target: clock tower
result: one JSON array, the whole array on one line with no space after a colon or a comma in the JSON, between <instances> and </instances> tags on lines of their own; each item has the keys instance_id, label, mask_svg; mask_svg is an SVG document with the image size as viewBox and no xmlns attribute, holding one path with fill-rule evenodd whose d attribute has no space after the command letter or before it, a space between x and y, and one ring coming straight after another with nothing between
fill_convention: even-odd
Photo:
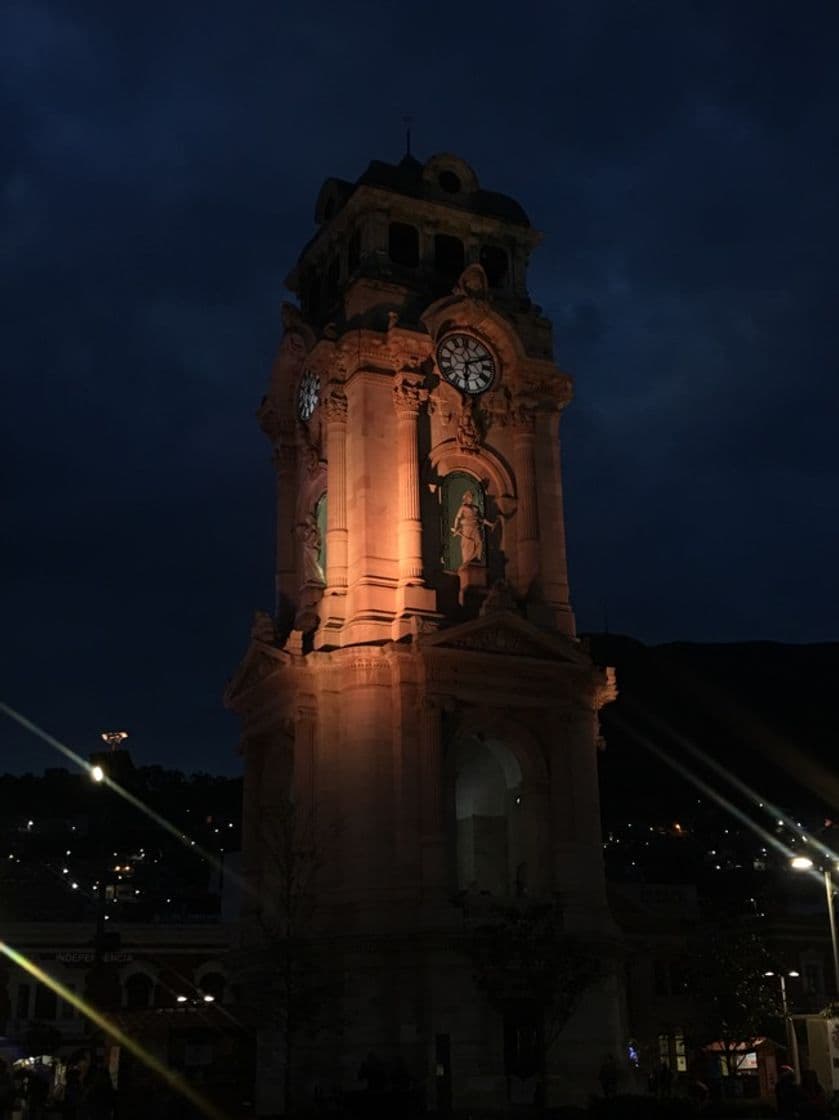
<instances>
[{"instance_id":1,"label":"clock tower","mask_svg":"<svg viewBox=\"0 0 839 1120\"><path fill-rule=\"evenodd\" d=\"M554 363L551 325L528 295L526 265L540 238L517 201L481 186L471 166L444 153L422 163L408 155L397 165L374 161L356 182L328 178L315 202L315 231L286 280L298 302L283 306L284 333L258 420L272 447L277 485L275 611L257 615L248 652L227 690L226 702L241 718L245 773L242 942L250 983L265 991L278 960L264 916L282 909L283 884L274 838L293 814L296 852L309 851L306 937L318 959L317 974L333 976L332 1035L300 1025L294 1047L278 993L279 1063L286 1091L304 1095L318 1083L354 1088L364 1060L404 1069L434 1108L504 1104L539 1080L550 1103L585 1097L606 1054L622 1050L612 924L605 898L597 782L598 710L614 696L612 672L596 668L576 636L568 589L559 435L561 413L571 398L571 378ZM472 934L501 915L527 914L538 904L560 914L562 934L598 947L602 968L580 998L555 1045L531 1022L542 1057L527 1062L516 1016L476 981Z\"/></svg>"}]
</instances>

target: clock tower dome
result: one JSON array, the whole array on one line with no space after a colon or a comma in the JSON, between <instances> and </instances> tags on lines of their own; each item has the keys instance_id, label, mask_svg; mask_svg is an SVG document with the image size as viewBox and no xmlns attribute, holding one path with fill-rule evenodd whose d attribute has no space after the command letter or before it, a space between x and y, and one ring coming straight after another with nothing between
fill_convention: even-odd
<instances>
[{"instance_id":1,"label":"clock tower dome","mask_svg":"<svg viewBox=\"0 0 839 1120\"><path fill-rule=\"evenodd\" d=\"M283 305L284 333L258 419L272 446L277 482L276 604L273 613L257 615L249 651L227 690L227 704L242 717L245 784L243 942L253 983L264 986L272 959L264 915L277 906L279 862L270 835L291 813L318 853L309 899L311 944L320 945L340 983L332 1018L351 1023L340 1043L310 1047L285 1087L305 1095L305 1069L351 1085L366 1054L401 1063L434 1096L437 1106L504 1103L511 1079L537 1076L522 1057L516 1015L477 985L465 945L477 921L547 905L561 915L562 931L600 947L603 967L554 1046L530 1020L548 1100L565 1100L589 1089L602 1057L622 1046L610 950L615 934L605 901L597 785L598 709L614 695L611 671L597 669L576 637L568 590L559 441L560 416L571 398L571 378L554 363L551 325L527 294L527 263L540 238L517 201L480 186L475 172L457 156L442 153L422 163L408 155L397 166L374 161L356 182L327 179L314 207L316 229L286 281L298 302Z\"/></svg>"}]
</instances>

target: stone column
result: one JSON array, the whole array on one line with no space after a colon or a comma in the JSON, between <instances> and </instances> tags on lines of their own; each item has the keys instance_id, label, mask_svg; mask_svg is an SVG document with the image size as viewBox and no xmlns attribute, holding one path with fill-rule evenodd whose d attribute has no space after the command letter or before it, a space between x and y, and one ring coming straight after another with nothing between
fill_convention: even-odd
<instances>
[{"instance_id":1,"label":"stone column","mask_svg":"<svg viewBox=\"0 0 839 1120\"><path fill-rule=\"evenodd\" d=\"M393 397L397 420L397 440L399 507L398 545L399 549L399 580L402 585L422 584L422 524L420 510L418 449L417 434L419 411L428 398L428 391L421 387L421 382L403 375L394 384Z\"/></svg>"},{"instance_id":2,"label":"stone column","mask_svg":"<svg viewBox=\"0 0 839 1120\"><path fill-rule=\"evenodd\" d=\"M347 533L346 478L347 398L340 383L331 383L323 400L323 407L326 415L327 471L326 595L344 594L347 586Z\"/></svg>"},{"instance_id":3,"label":"stone column","mask_svg":"<svg viewBox=\"0 0 839 1120\"><path fill-rule=\"evenodd\" d=\"M539 529L535 464L535 412L531 403L517 402L512 412L513 442L518 500L516 517L517 521L518 573L520 594L527 594L539 574Z\"/></svg>"}]
</instances>

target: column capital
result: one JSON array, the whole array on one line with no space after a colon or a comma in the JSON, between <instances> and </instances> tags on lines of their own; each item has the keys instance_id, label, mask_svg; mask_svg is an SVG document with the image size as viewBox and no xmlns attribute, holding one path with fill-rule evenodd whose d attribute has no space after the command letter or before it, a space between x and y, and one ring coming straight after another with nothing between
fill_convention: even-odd
<instances>
[{"instance_id":1,"label":"column capital","mask_svg":"<svg viewBox=\"0 0 839 1120\"><path fill-rule=\"evenodd\" d=\"M535 432L536 412L536 404L528 394L518 393L512 398L509 416L510 423L516 434L529 434Z\"/></svg>"},{"instance_id":2,"label":"column capital","mask_svg":"<svg viewBox=\"0 0 839 1120\"><path fill-rule=\"evenodd\" d=\"M423 379L407 374L397 375L393 388L393 400L397 415L403 418L408 418L417 416L422 406L428 401L429 392L423 385Z\"/></svg>"},{"instance_id":3,"label":"column capital","mask_svg":"<svg viewBox=\"0 0 839 1120\"><path fill-rule=\"evenodd\" d=\"M348 406L346 394L341 383L333 381L329 383L323 398L323 405L328 423L346 423Z\"/></svg>"}]
</instances>

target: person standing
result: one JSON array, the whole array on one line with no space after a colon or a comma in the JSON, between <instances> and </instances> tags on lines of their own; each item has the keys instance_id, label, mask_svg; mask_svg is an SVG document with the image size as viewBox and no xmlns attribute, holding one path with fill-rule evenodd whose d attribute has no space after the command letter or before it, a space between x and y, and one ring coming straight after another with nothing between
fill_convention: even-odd
<instances>
[{"instance_id":1,"label":"person standing","mask_svg":"<svg viewBox=\"0 0 839 1120\"><path fill-rule=\"evenodd\" d=\"M792 1067L785 1065L780 1067L779 1074L776 1082L775 1091L778 1114L784 1120L798 1120L801 1114L801 1108L803 1101L803 1095L795 1079L795 1074Z\"/></svg>"}]
</instances>

